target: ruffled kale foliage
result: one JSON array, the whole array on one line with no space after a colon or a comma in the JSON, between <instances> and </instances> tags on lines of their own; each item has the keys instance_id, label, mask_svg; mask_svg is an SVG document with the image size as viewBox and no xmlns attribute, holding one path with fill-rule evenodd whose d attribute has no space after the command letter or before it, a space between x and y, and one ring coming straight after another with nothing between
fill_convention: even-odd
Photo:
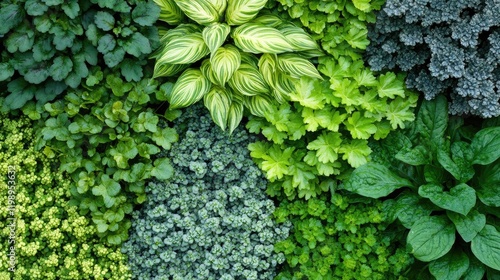
<instances>
[{"instance_id":1,"label":"ruffled kale foliage","mask_svg":"<svg viewBox=\"0 0 500 280\"><path fill-rule=\"evenodd\" d=\"M377 23L370 28L369 37L371 43L367 50L368 61L373 70L398 69L408 72L407 86L423 92L426 99L430 100L442 93L450 99L450 113L457 115L470 114L486 118L500 116L500 18L497 13L500 9L500 2L493 0L463 0L459 1L435 0L413 0L409 1L389 0L377 16Z\"/></svg>"},{"instance_id":2,"label":"ruffled kale foliage","mask_svg":"<svg viewBox=\"0 0 500 280\"><path fill-rule=\"evenodd\" d=\"M263 116L271 103L282 103L289 99L289 93L295 90L294 84L302 75L320 79L317 69L308 59L322 55L315 40L301 28L263 10L268 0L218 0L214 1L196 0L154 0L162 8L160 19L168 23L167 30L161 39L162 47L156 54L155 77L165 76L170 77L180 75L167 96L170 104L169 111L186 107L203 99L204 104L208 108L215 123L224 130L228 129L230 133L240 124L245 107L252 115Z\"/></svg>"},{"instance_id":3,"label":"ruffled kale foliage","mask_svg":"<svg viewBox=\"0 0 500 280\"><path fill-rule=\"evenodd\" d=\"M62 94L69 88L77 88L81 85L94 86L101 77L105 68L113 69L114 73L129 81L139 81L143 76L143 68L147 57L158 45L157 29L153 25L159 16L160 10L152 1L118 0L65 1L61 0L25 0L17 1L7 0L0 3L0 35L2 48L0 66L0 96L7 97L1 109L4 111L22 108L28 100L35 100L42 105Z\"/></svg>"},{"instance_id":4,"label":"ruffled kale foliage","mask_svg":"<svg viewBox=\"0 0 500 280\"><path fill-rule=\"evenodd\" d=\"M79 207L80 213L88 216L97 228L98 235L107 243L119 244L128 238L129 216L135 205L145 201L145 181L153 177L165 179L172 175L172 166L167 158L158 159L154 156L162 149L169 149L177 139L177 133L149 107L162 92L155 83L150 83L150 79L144 79L139 82L126 82L118 76L105 70L96 86L68 90L64 99L49 103L42 107L36 105L34 101L29 101L23 109L23 113L38 121L36 125L37 131L36 148L41 150L51 158L57 158L60 163L60 170L70 174L72 181L70 189L72 197L71 204Z\"/></svg>"},{"instance_id":5,"label":"ruffled kale foliage","mask_svg":"<svg viewBox=\"0 0 500 280\"><path fill-rule=\"evenodd\" d=\"M332 195L323 194L308 200L283 201L274 213L278 222L284 222L290 220L293 224L293 229L289 238L276 244L276 251L285 253L287 263L276 279L309 279L322 280L345 279L407 279L406 272L415 259L400 245L401 236L396 227L389 228L386 214L381 202L361 199L357 196L336 193Z\"/></svg>"},{"instance_id":6,"label":"ruffled kale foliage","mask_svg":"<svg viewBox=\"0 0 500 280\"><path fill-rule=\"evenodd\" d=\"M275 207L272 201L267 198L265 193L266 181L262 174L249 157L246 145L255 140L240 128L236 129L232 137L228 138L219 127L214 125L206 109L198 103L190 107L177 119L175 129L180 133L180 141L173 144L171 151L161 152L173 160L174 174L170 180L154 180L146 188L148 199L142 208L134 212L130 238L123 246L123 252L129 256L129 264L136 279L272 279L276 273L276 266L285 260L283 254L274 252L274 244L288 237L289 224L278 225L271 219Z\"/></svg>"},{"instance_id":7,"label":"ruffled kale foliage","mask_svg":"<svg viewBox=\"0 0 500 280\"><path fill-rule=\"evenodd\" d=\"M445 97L440 96L432 101L425 101L421 106L415 125L406 131L392 134L385 140L374 144L374 161L356 169L345 183L343 188L364 196L379 199L389 196L384 202L392 220L398 220L407 230L407 248L415 258L425 263L412 274L418 275L417 279L464 279L481 279L485 275L490 279L496 279L500 274L500 217L499 213L500 201L500 126L498 120L483 123L483 127L479 126L464 126L464 120L460 118L448 118L447 102Z\"/></svg>"},{"instance_id":8,"label":"ruffled kale foliage","mask_svg":"<svg viewBox=\"0 0 500 280\"><path fill-rule=\"evenodd\" d=\"M297 196L308 199L335 187L336 182L331 175L344 175L353 167L357 167L367 162L371 151L368 145L368 138L382 139L392 130L405 127L405 122L414 120L413 108L417 101L417 95L404 88L404 76L389 72L378 75L365 66L360 56L340 55L326 55L318 59L318 68L324 80L312 79L303 76L295 85L296 90L289 93L290 101L277 106L271 106L265 114L265 118L251 118L246 127L253 133L262 133L270 142L258 142L250 145L251 155L266 173L266 177L272 182L269 186L268 194L274 196L285 194L290 200ZM357 54L362 49L355 47L339 46L331 49L332 54L347 48ZM342 6L347 15L349 10L358 8L348 6ZM357 9L357 14L361 14L362 10ZM302 5L294 6L307 9ZM366 29L366 23L360 23Z\"/></svg>"},{"instance_id":9,"label":"ruffled kale foliage","mask_svg":"<svg viewBox=\"0 0 500 280\"><path fill-rule=\"evenodd\" d=\"M58 169L59 163L56 159L50 159L34 147L36 137L30 120L26 117L10 116L0 113L0 173L2 177L0 184L0 219L2 223L0 234L0 243L3 247L0 251L0 279L12 279L16 280L33 279L108 279L121 280L130 279L131 275L126 262L126 257L117 246L102 244L93 225L89 219L79 214L77 207L69 205L70 197L68 190L71 184L71 179Z\"/></svg>"}]
</instances>

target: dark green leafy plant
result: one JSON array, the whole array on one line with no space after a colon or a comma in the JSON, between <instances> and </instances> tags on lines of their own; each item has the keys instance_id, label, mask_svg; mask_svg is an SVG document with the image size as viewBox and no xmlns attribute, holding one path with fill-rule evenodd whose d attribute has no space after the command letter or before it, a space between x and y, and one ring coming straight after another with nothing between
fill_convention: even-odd
<instances>
[{"instance_id":1,"label":"dark green leafy plant","mask_svg":"<svg viewBox=\"0 0 500 280\"><path fill-rule=\"evenodd\" d=\"M118 76L105 72L106 80L91 88L77 89L68 92L63 100L45 104L41 117L33 100L24 109L24 113L42 120L39 124L39 137L36 148L43 148L46 155L59 158L62 170L72 175L73 181L71 186L72 204L79 206L82 214L90 213L99 235L112 244L119 244L128 238L127 231L130 226L127 214L131 213L135 204L144 202L146 198L144 188L145 180L151 178L168 179L173 171L168 158L155 159L154 155L160 153L160 147L168 150L177 139L175 130L167 126L165 120L159 118L148 105L155 93L161 95L156 83L151 83L146 79L136 82L125 82Z\"/></svg>"},{"instance_id":2,"label":"dark green leafy plant","mask_svg":"<svg viewBox=\"0 0 500 280\"><path fill-rule=\"evenodd\" d=\"M463 125L464 121L458 118L448 119L447 100L443 97L439 97L434 101L424 101L419 111L416 123L411 129L391 135L387 140L376 144L375 161L357 168L345 183L343 188L367 197L380 198L392 195L384 202L390 211L393 220L398 219L409 231L407 237L408 250L420 261L429 262L428 270L437 279L458 279L465 276L480 280L485 273L498 275L500 270L500 225L499 221L500 193L500 126L483 127L480 131Z\"/></svg>"},{"instance_id":3,"label":"dark green leafy plant","mask_svg":"<svg viewBox=\"0 0 500 280\"><path fill-rule=\"evenodd\" d=\"M274 214L278 222L292 221L294 227L289 238L276 244L276 251L285 253L287 262L282 271L276 279L307 279L322 280L345 279L407 279L406 272L415 259L400 246L398 228L388 228L388 221L381 202L364 199L350 195L336 193L332 195L323 194L307 201L301 200L290 201L284 200L276 210Z\"/></svg>"},{"instance_id":4,"label":"dark green leafy plant","mask_svg":"<svg viewBox=\"0 0 500 280\"><path fill-rule=\"evenodd\" d=\"M93 86L98 79L102 79L102 70L110 67L116 74L120 73L128 81L139 81L143 75L142 69L147 57L158 44L157 29L153 26L159 15L159 8L151 1L101 0L83 1L41 1L37 0L17 1L8 0L0 3L0 22L7 23L0 28L3 49L1 53L0 72L0 84L1 96L6 97L2 107L3 111L22 108L28 100L35 100L42 105L49 101L53 100L68 88L77 88L82 84Z\"/></svg>"}]
</instances>

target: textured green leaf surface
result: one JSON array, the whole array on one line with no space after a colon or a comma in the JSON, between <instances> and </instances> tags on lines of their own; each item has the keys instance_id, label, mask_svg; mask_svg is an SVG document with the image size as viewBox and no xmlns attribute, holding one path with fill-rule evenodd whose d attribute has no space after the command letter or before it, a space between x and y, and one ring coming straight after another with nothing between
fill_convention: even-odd
<instances>
[{"instance_id":1,"label":"textured green leaf surface","mask_svg":"<svg viewBox=\"0 0 500 280\"><path fill-rule=\"evenodd\" d=\"M453 212L447 212L447 215L450 219L455 225L457 231L465 242L469 242L485 227L486 223L486 216L480 213L476 210L473 210L466 216Z\"/></svg>"},{"instance_id":2,"label":"textured green leaf surface","mask_svg":"<svg viewBox=\"0 0 500 280\"><path fill-rule=\"evenodd\" d=\"M427 184L419 187L418 194L423 197L430 199L434 204L444 209L452 211L459 213L463 215L467 215L471 209L475 206L476 202L476 197L475 190L471 187L464 183L462 183L450 189L449 192L444 191L442 186L433 184Z\"/></svg>"},{"instance_id":3,"label":"textured green leaf surface","mask_svg":"<svg viewBox=\"0 0 500 280\"><path fill-rule=\"evenodd\" d=\"M471 245L471 249L473 253L481 262L490 267L496 270L500 270L500 234L494 226L490 225L486 225L482 231L472 240Z\"/></svg>"},{"instance_id":4,"label":"textured green leaf surface","mask_svg":"<svg viewBox=\"0 0 500 280\"><path fill-rule=\"evenodd\" d=\"M425 262L429 262L437 259L443 256L449 252L455 242L455 227L445 216L430 216L419 219L411 228L407 238L407 243L410 251L417 259Z\"/></svg>"},{"instance_id":5,"label":"textured green leaf surface","mask_svg":"<svg viewBox=\"0 0 500 280\"><path fill-rule=\"evenodd\" d=\"M459 280L469 267L470 262L468 256L461 250L452 250L442 257L436 260L432 261L429 265L429 269L432 275L438 280Z\"/></svg>"}]
</instances>

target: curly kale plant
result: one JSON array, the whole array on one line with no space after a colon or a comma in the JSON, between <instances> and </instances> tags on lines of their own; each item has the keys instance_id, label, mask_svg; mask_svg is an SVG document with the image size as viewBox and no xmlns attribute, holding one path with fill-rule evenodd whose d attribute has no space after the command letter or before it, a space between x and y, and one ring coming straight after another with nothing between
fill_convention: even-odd
<instances>
[{"instance_id":1,"label":"curly kale plant","mask_svg":"<svg viewBox=\"0 0 500 280\"><path fill-rule=\"evenodd\" d=\"M367 49L368 61L373 70L392 69L408 70L407 86L423 92L427 100L433 99L439 94L444 94L451 100L450 114L471 114L487 118L500 115L500 18L498 14L500 2L495 0L465 0L459 1L437 0L414 0L408 1L388 0L382 11L378 14L376 24L370 29L369 36L371 43Z\"/></svg>"},{"instance_id":2,"label":"curly kale plant","mask_svg":"<svg viewBox=\"0 0 500 280\"><path fill-rule=\"evenodd\" d=\"M50 159L41 152L35 149L34 144L36 136L32 127L32 121L25 117L14 117L0 113L0 172L2 180L0 180L0 218L2 225L0 232L0 279L5 280L44 279L73 279L77 280L100 279L126 280L131 278L125 256L118 247L101 244L95 227L90 220L78 213L78 208L69 205L70 197L68 190L72 181L59 170L59 162L55 159Z\"/></svg>"},{"instance_id":3,"label":"curly kale plant","mask_svg":"<svg viewBox=\"0 0 500 280\"><path fill-rule=\"evenodd\" d=\"M365 196L379 199L391 195L385 202L393 219L398 219L408 230L407 241L408 249L418 260L429 263L421 273L428 273L426 268L437 280L462 279L481 279L486 271L489 279L497 279L500 273L500 125L490 122L494 126L479 128L463 126L463 119L453 118L448 121L447 102L443 96L439 96L435 101L424 101L421 107L414 128L401 133L393 134L384 141L374 145L374 161L356 169L344 185L345 189ZM417 279L429 279L432 277L422 274Z\"/></svg>"},{"instance_id":4,"label":"curly kale plant","mask_svg":"<svg viewBox=\"0 0 500 280\"><path fill-rule=\"evenodd\" d=\"M405 273L413 261L413 257L403 249L398 248L400 236L396 233L398 228L389 228L381 201L371 201L350 195L336 193L332 195L323 194L308 200L283 201L274 213L278 222L292 221L294 227L289 238L276 244L276 251L285 253L287 263L276 279L282 280L291 279L332 280L337 279L406 279Z\"/></svg>"},{"instance_id":5,"label":"curly kale plant","mask_svg":"<svg viewBox=\"0 0 500 280\"><path fill-rule=\"evenodd\" d=\"M321 78L315 67L308 59L322 54L314 39L301 28L283 20L277 16L261 12L268 0L154 0L163 8L159 19L177 27L167 31L161 40L163 46L156 55L155 76L172 76L182 72L168 96L170 104L169 110L186 107L203 99L205 105L209 110L215 123L224 130L228 128L230 133L237 127L243 116L243 111L246 107L254 115L263 116L269 105L275 101L282 102L289 99L288 94L294 90L294 81L303 76Z\"/></svg>"},{"instance_id":6,"label":"curly kale plant","mask_svg":"<svg viewBox=\"0 0 500 280\"><path fill-rule=\"evenodd\" d=\"M160 10L152 1L120 0L95 0L87 1L67 0L23 0L19 1L7 0L0 3L0 38L2 47L0 65L0 96L6 97L2 110L20 109L27 101L36 99L42 105L54 99L68 88L77 88L82 83L92 87L101 76L104 68L111 68L116 74L120 73L128 81L138 81L143 77L142 69L147 57L158 45L158 37L156 29L153 25L159 16Z\"/></svg>"},{"instance_id":7,"label":"curly kale plant","mask_svg":"<svg viewBox=\"0 0 500 280\"><path fill-rule=\"evenodd\" d=\"M150 183L147 187L148 199L142 209L134 212L130 238L123 246L123 252L129 256L130 266L136 279L272 279L276 272L276 266L284 261L284 255L274 253L274 244L288 237L289 226L285 225L278 226L272 221L272 214L275 208L273 202L267 198L265 193L266 181L259 170L249 157L246 146L251 139L243 129L237 129L231 138L226 137L221 129L213 124L208 113L200 104L188 108L179 119L175 128L180 132L180 141L174 144L168 154L174 164L174 176L169 180Z\"/></svg>"}]
</instances>

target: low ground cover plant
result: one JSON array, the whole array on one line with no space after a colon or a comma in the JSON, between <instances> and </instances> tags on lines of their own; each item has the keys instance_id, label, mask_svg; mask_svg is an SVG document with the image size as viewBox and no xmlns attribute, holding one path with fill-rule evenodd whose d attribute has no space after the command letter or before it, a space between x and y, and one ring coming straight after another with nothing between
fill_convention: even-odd
<instances>
[{"instance_id":1,"label":"low ground cover plant","mask_svg":"<svg viewBox=\"0 0 500 280\"><path fill-rule=\"evenodd\" d=\"M219 127L214 125L207 110L200 103L184 110L182 116L178 118L175 127L180 136L179 142L173 144L170 151L162 150L161 155L172 159L175 174L168 180L153 180L146 188L149 197L142 208L134 212L130 237L121 250L127 254L134 279L273 279L278 265L285 261L283 254L274 252L274 244L288 237L290 226L288 221L278 226L272 218L275 207L273 201L267 198L265 191L267 182L258 168L249 157L246 144L253 139L241 128L236 129L231 137L226 136Z\"/></svg>"},{"instance_id":2,"label":"low ground cover plant","mask_svg":"<svg viewBox=\"0 0 500 280\"><path fill-rule=\"evenodd\" d=\"M356 169L344 185L345 189L367 197L383 199L392 220L396 220L407 228L407 248L419 260L428 264L422 268L420 277L427 278L433 276L437 279L460 279L464 278L481 279L485 275L490 279L500 276L500 240L498 207L500 206L499 185L500 149L500 127L496 121L485 122L483 128L463 126L463 119L457 118L448 119L447 100L441 96L432 101L425 101L420 108L416 123L410 129L392 135L384 141L376 144L375 160Z\"/></svg>"},{"instance_id":3,"label":"low ground cover plant","mask_svg":"<svg viewBox=\"0 0 500 280\"><path fill-rule=\"evenodd\" d=\"M57 159L50 159L34 147L35 134L31 122L27 117L11 116L0 114L0 172L5 180L0 180L0 218L2 222L0 233L0 279L5 280L14 279L18 280L31 279L113 279L118 280L131 279L125 255L121 253L119 247L102 244L95 227L88 218L78 213L78 208L69 204L71 179L60 170Z\"/></svg>"}]
</instances>

